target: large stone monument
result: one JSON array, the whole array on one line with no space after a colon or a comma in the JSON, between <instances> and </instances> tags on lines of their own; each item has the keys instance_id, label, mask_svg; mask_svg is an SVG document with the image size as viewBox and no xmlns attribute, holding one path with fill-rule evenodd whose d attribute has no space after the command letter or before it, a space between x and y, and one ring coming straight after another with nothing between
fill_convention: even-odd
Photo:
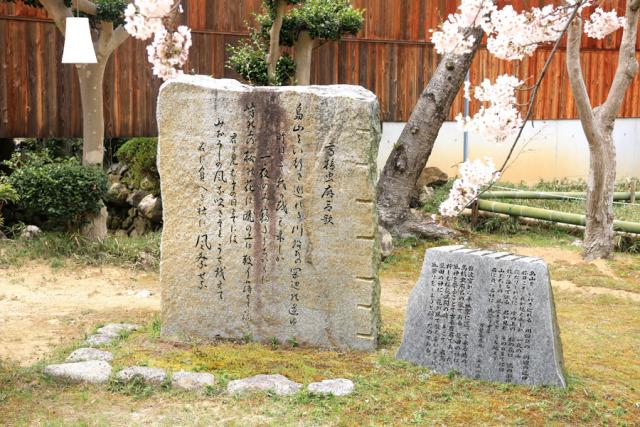
<instances>
[{"instance_id":1,"label":"large stone monument","mask_svg":"<svg viewBox=\"0 0 640 427\"><path fill-rule=\"evenodd\" d=\"M373 93L356 86L250 87L233 80L218 80L202 76L186 76L163 85L158 100L159 158L164 214L161 267L162 297L162 334L187 338L240 338L248 336L261 341L295 339L298 343L330 348L372 350L376 347L379 322L379 285L377 272L379 261L374 179L380 133L379 106Z\"/></svg>"},{"instance_id":2,"label":"large stone monument","mask_svg":"<svg viewBox=\"0 0 640 427\"><path fill-rule=\"evenodd\" d=\"M541 259L482 250L465 249L462 245L427 249L421 275L411 295L408 306L403 340L397 358L428 367L440 373L455 371L473 378L511 383L564 386L562 350L547 266Z\"/></svg>"}]
</instances>

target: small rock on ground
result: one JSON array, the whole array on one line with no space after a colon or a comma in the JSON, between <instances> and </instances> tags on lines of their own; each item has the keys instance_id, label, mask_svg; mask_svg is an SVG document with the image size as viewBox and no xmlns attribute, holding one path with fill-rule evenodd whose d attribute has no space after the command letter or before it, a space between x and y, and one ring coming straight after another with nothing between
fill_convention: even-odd
<instances>
[{"instance_id":1,"label":"small rock on ground","mask_svg":"<svg viewBox=\"0 0 640 427\"><path fill-rule=\"evenodd\" d=\"M86 339L86 343L90 346L100 346L110 344L111 342L114 338L109 336L99 334L95 334L90 336Z\"/></svg>"},{"instance_id":2,"label":"small rock on ground","mask_svg":"<svg viewBox=\"0 0 640 427\"><path fill-rule=\"evenodd\" d=\"M50 365L46 366L44 372L49 375L74 381L92 383L103 383L107 382L112 372L112 368L110 364L104 361L94 361L88 361Z\"/></svg>"},{"instance_id":3,"label":"small rock on ground","mask_svg":"<svg viewBox=\"0 0 640 427\"><path fill-rule=\"evenodd\" d=\"M173 374L172 379L172 386L178 388L189 390L199 390L203 389L207 386L213 386L215 382L215 379L213 375L209 373L203 373L183 371L180 371Z\"/></svg>"},{"instance_id":4,"label":"small rock on ground","mask_svg":"<svg viewBox=\"0 0 640 427\"><path fill-rule=\"evenodd\" d=\"M138 366L131 366L119 371L116 376L119 380L127 382L131 381L135 377L140 377L144 382L154 384L162 384L167 378L167 374L163 369Z\"/></svg>"},{"instance_id":5,"label":"small rock on ground","mask_svg":"<svg viewBox=\"0 0 640 427\"><path fill-rule=\"evenodd\" d=\"M34 238L42 234L42 232L40 228L34 225L29 225L24 229L20 235L21 238L24 239L29 240Z\"/></svg>"},{"instance_id":6,"label":"small rock on ground","mask_svg":"<svg viewBox=\"0 0 640 427\"><path fill-rule=\"evenodd\" d=\"M111 323L102 327L97 330L97 334L107 336L114 338L118 337L121 332L128 332L136 330L140 327L134 324L122 323Z\"/></svg>"},{"instance_id":7,"label":"small rock on ground","mask_svg":"<svg viewBox=\"0 0 640 427\"><path fill-rule=\"evenodd\" d=\"M296 393L302 388L301 384L292 381L281 375L258 375L248 378L232 381L228 383L227 390L228 394L238 394L246 392L259 391L271 391L280 396L289 395Z\"/></svg>"},{"instance_id":8,"label":"small rock on ground","mask_svg":"<svg viewBox=\"0 0 640 427\"><path fill-rule=\"evenodd\" d=\"M331 379L309 384L308 388L307 388L310 393L327 395L344 396L352 394L355 389L355 385L351 380L339 378L340 379Z\"/></svg>"},{"instance_id":9,"label":"small rock on ground","mask_svg":"<svg viewBox=\"0 0 640 427\"><path fill-rule=\"evenodd\" d=\"M65 362L69 363L96 360L100 360L110 362L113 360L113 356L111 352L96 349L94 348L79 348L71 353L67 358Z\"/></svg>"}]
</instances>

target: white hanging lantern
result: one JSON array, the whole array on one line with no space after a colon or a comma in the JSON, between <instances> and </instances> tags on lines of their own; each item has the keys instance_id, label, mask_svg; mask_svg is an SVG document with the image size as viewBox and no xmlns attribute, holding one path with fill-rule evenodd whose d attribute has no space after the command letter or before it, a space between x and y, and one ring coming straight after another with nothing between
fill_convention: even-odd
<instances>
[{"instance_id":1,"label":"white hanging lantern","mask_svg":"<svg viewBox=\"0 0 640 427\"><path fill-rule=\"evenodd\" d=\"M67 64L93 64L97 63L97 59L95 53L90 30L89 19L85 17L66 17L65 39L62 59L62 63Z\"/></svg>"}]
</instances>

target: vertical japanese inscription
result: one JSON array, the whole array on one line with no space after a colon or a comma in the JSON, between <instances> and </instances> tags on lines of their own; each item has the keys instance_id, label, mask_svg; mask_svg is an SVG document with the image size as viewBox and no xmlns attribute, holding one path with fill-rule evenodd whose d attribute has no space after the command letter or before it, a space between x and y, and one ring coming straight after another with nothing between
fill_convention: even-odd
<instances>
[{"instance_id":1,"label":"vertical japanese inscription","mask_svg":"<svg viewBox=\"0 0 640 427\"><path fill-rule=\"evenodd\" d=\"M197 253L195 260L197 271L197 285L199 289L203 289L207 288L208 261L212 247L207 230L207 214L206 197L209 192L208 186L206 185L207 173L206 167L207 161L207 150L205 142L200 142L197 149L198 163L197 173L198 191L198 204L196 208L197 214L197 226L198 234L196 239L195 246Z\"/></svg>"},{"instance_id":2,"label":"vertical japanese inscription","mask_svg":"<svg viewBox=\"0 0 640 427\"><path fill-rule=\"evenodd\" d=\"M408 306L404 337L397 358L418 363L441 372L457 371L471 377L511 383L565 385L562 373L562 354L548 274L544 263L539 259L452 247L428 249L421 278L413 292Z\"/></svg>"},{"instance_id":3,"label":"vertical japanese inscription","mask_svg":"<svg viewBox=\"0 0 640 427\"><path fill-rule=\"evenodd\" d=\"M374 170L379 131L378 105L373 94L359 87L253 88L231 81L185 76L164 86L159 99L158 118L160 137L159 158L166 219L163 231L161 277L163 288L163 334L207 338L222 337L237 338L249 333L256 339L264 341L275 337L281 342L293 337L302 344L345 349L374 350L379 319L376 240L362 237L374 235L377 228L375 213L365 201L375 199ZM193 141L196 136L198 144L187 150L177 141Z\"/></svg>"},{"instance_id":4,"label":"vertical japanese inscription","mask_svg":"<svg viewBox=\"0 0 640 427\"><path fill-rule=\"evenodd\" d=\"M304 181L303 177L304 167L304 147L303 136L304 126L301 124L304 118L302 102L297 104L292 131L294 138L294 142L291 147L292 151L292 159L294 175L294 181L292 194L294 202L294 215L293 224L291 229L293 260L293 264L291 268L290 295L290 300L288 313L290 325L295 326L298 322L298 318L300 314L298 306L300 302L300 293L302 285L302 280L303 268L302 257L304 233Z\"/></svg>"},{"instance_id":5,"label":"vertical japanese inscription","mask_svg":"<svg viewBox=\"0 0 640 427\"><path fill-rule=\"evenodd\" d=\"M253 289L254 261L253 256L254 236L253 232L255 220L253 213L253 194L255 190L254 173L256 159L255 155L256 137L256 108L255 103L251 102L245 105L244 111L246 118L245 130L247 135L243 148L242 165L246 179L243 191L244 205L242 219L244 226L244 250L242 262L244 273L242 290L243 298L242 320L247 321L251 320L251 297Z\"/></svg>"}]
</instances>

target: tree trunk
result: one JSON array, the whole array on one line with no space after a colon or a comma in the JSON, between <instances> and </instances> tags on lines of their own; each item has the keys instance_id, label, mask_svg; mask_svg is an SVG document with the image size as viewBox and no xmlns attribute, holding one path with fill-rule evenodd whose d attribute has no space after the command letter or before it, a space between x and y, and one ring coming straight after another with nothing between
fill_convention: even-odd
<instances>
[{"instance_id":1,"label":"tree trunk","mask_svg":"<svg viewBox=\"0 0 640 427\"><path fill-rule=\"evenodd\" d=\"M476 40L470 53L463 55L448 55L444 56L423 92L384 167L377 186L378 196L377 206L381 225L395 236L414 236L423 238L450 237L453 232L411 212L410 207L411 196L419 175L426 165L443 122L447 119L452 104L458 92L482 39L483 31L478 28L470 31Z\"/></svg>"},{"instance_id":2,"label":"tree trunk","mask_svg":"<svg viewBox=\"0 0 640 427\"><path fill-rule=\"evenodd\" d=\"M616 152L612 135L616 117L620 109L626 92L638 70L638 62L636 58L636 43L640 0L628 0L626 6L626 24L623 31L617 68L611 87L604 103L594 109L589 98L581 67L580 50L582 35L582 21L578 17L570 26L567 33L567 54L566 63L570 82L578 113L589 146L590 160L586 207L586 223L584 241L584 257L588 260L599 258L610 258L613 254L614 239L613 226L613 195L615 187L616 169Z\"/></svg>"},{"instance_id":3,"label":"tree trunk","mask_svg":"<svg viewBox=\"0 0 640 427\"><path fill-rule=\"evenodd\" d=\"M315 42L307 31L300 32L300 34L298 39L295 44L296 79L296 83L299 85L309 85L310 83L311 65L313 49L315 45Z\"/></svg>"},{"instance_id":4,"label":"tree trunk","mask_svg":"<svg viewBox=\"0 0 640 427\"><path fill-rule=\"evenodd\" d=\"M283 0L278 0L276 3L276 16L269 32L270 40L269 52L266 59L268 67L268 75L270 80L275 80L277 63L280 57L280 34L283 22L283 19L286 12L286 2Z\"/></svg>"},{"instance_id":5,"label":"tree trunk","mask_svg":"<svg viewBox=\"0 0 640 427\"><path fill-rule=\"evenodd\" d=\"M102 166L104 154L104 132L103 81L106 64L106 61L95 64L87 64L77 66L78 76L80 88L83 117L83 164Z\"/></svg>"},{"instance_id":6,"label":"tree trunk","mask_svg":"<svg viewBox=\"0 0 640 427\"><path fill-rule=\"evenodd\" d=\"M104 155L104 140L103 81L107 58L95 64L77 65L83 115L83 165L90 166L102 167ZM86 223L82 226L81 231L86 238L93 241L102 241L108 234L107 224L108 214L106 207L102 207L99 213L87 215L85 219Z\"/></svg>"},{"instance_id":7,"label":"tree trunk","mask_svg":"<svg viewBox=\"0 0 640 427\"><path fill-rule=\"evenodd\" d=\"M587 191L586 212L586 225L584 237L584 257L588 260L600 258L610 258L613 253L614 234L613 229L614 214L613 209L613 197L616 175L616 156L615 145L611 135L603 129L599 132L603 137L597 142L589 144L590 156L590 165Z\"/></svg>"}]
</instances>

